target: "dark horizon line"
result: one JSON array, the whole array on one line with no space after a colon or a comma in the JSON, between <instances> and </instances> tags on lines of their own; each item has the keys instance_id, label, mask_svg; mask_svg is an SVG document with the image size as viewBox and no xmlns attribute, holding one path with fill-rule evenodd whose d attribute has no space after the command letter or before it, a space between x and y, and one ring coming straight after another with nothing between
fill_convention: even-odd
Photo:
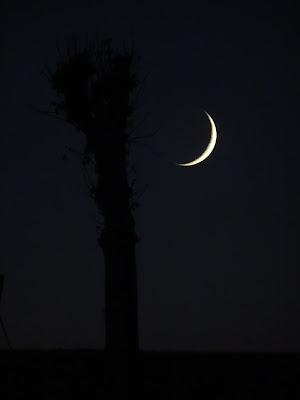
<instances>
[{"instance_id":1,"label":"dark horizon line","mask_svg":"<svg viewBox=\"0 0 300 400\"><path fill-rule=\"evenodd\" d=\"M166 350L144 349L139 349L139 353L149 353L170 354L193 355L300 355L300 351L292 351L270 350L267 351L263 350L253 350L255 351L247 350L218 350L214 351L210 350L205 351L187 350ZM5 352L15 353L20 352L36 352L34 353L43 352L80 352L93 353L105 353L105 348L68 348L59 347L55 348L18 348L16 349L0 348L0 353Z\"/></svg>"}]
</instances>

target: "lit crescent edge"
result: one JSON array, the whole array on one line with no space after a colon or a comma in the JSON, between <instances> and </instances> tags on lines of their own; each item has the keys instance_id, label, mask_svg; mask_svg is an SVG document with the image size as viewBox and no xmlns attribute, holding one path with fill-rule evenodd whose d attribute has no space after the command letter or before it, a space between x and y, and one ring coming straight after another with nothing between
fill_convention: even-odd
<instances>
[{"instance_id":1,"label":"lit crescent edge","mask_svg":"<svg viewBox=\"0 0 300 400\"><path fill-rule=\"evenodd\" d=\"M212 152L215 146L217 138L217 132L215 124L213 120L209 114L204 110L203 110L207 115L210 121L211 125L211 138L209 143L206 149L202 154L202 155L193 161L191 162L182 164L176 163L175 164L179 166L192 166L197 164L201 162L207 158Z\"/></svg>"}]
</instances>

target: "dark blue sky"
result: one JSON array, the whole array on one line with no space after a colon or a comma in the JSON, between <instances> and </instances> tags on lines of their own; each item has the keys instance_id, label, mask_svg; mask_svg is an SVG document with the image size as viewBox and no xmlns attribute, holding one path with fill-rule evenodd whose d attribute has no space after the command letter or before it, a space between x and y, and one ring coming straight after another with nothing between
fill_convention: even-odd
<instances>
[{"instance_id":1,"label":"dark blue sky","mask_svg":"<svg viewBox=\"0 0 300 400\"><path fill-rule=\"evenodd\" d=\"M54 98L47 81L39 74L45 63L53 67L58 59L55 45L57 38L63 45L66 35L73 32L79 35L108 33L118 45L134 27L137 51L142 57L143 73L149 73L140 115L149 112L149 118L139 133L144 134L160 129L154 139L147 142L161 157L156 157L144 146L132 149L138 172L138 188L146 188L136 215L137 229L141 239L137 248L141 349L209 351L213 350L300 351L300 329L299 258L296 239L299 235L299 99L298 57L299 39L295 10L284 1L253 1L249 3L229 1L79 1L25 2L4 0L1 12L1 64L0 205L0 270L5 276L1 314L13 347L85 347L100 348L104 346L104 264L95 229L97 209L87 195L79 160L71 157L66 162L62 160L66 145L81 149L83 136L67 124L30 111L27 105L46 106ZM201 108L206 109L215 120L219 136L215 150L207 160L193 168L174 167L166 161L189 162L204 150L209 139L209 123ZM4 335L0 332L0 347L5 348Z\"/></svg>"}]
</instances>

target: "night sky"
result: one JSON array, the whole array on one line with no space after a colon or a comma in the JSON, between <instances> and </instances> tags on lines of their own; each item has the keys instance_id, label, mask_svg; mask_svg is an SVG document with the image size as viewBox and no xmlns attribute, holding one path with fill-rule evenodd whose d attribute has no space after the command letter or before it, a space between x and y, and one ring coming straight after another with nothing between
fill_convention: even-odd
<instances>
[{"instance_id":1,"label":"night sky","mask_svg":"<svg viewBox=\"0 0 300 400\"><path fill-rule=\"evenodd\" d=\"M148 134L160 129L156 136L144 141L154 152L141 145L132 148L132 156L136 163L138 188L142 193L140 207L135 213L139 241L137 248L140 337L140 348L145 349L184 351L300 351L300 278L298 248L299 226L299 47L296 9L287 1L160 1L91 0L29 1L5 0L1 12L1 69L0 194L0 271L5 277L1 308L1 314L13 348L104 348L104 263L96 232L97 209L85 186L80 160L68 153L68 160L63 160L66 145L78 150L83 150L83 134L65 123L31 111L29 105L45 107L56 97L40 72L45 64L54 67L58 60L56 39L64 46L66 35L74 33L84 40L86 34L110 34L116 47L134 31L137 52L142 58L142 74L148 74L140 115L150 114L139 134ZM209 158L195 167L184 168L173 165L167 161L188 162L200 155L210 139L210 124L201 107L209 112L217 125L218 137L216 147ZM0 347L5 349L6 343L0 330Z\"/></svg>"}]
</instances>

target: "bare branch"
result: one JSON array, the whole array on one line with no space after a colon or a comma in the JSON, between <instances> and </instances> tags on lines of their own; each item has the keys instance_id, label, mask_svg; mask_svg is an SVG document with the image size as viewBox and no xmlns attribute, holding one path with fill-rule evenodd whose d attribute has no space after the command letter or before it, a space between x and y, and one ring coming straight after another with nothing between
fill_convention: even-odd
<instances>
[{"instance_id":1,"label":"bare branch","mask_svg":"<svg viewBox=\"0 0 300 400\"><path fill-rule=\"evenodd\" d=\"M78 157L82 158L83 153L79 151L75 150L69 146L65 146L67 149L68 150L77 156L80 156Z\"/></svg>"},{"instance_id":2,"label":"bare branch","mask_svg":"<svg viewBox=\"0 0 300 400\"><path fill-rule=\"evenodd\" d=\"M147 118L148 118L149 114L150 113L146 113L146 114L143 118L141 122L135 126L133 128L128 135L129 139L131 137L134 132L141 128L141 125L142 127L144 123Z\"/></svg>"},{"instance_id":3,"label":"bare branch","mask_svg":"<svg viewBox=\"0 0 300 400\"><path fill-rule=\"evenodd\" d=\"M161 157L161 155L154 150L153 151L152 147L140 141L132 141L133 144L142 145L152 152L156 157Z\"/></svg>"},{"instance_id":4,"label":"bare branch","mask_svg":"<svg viewBox=\"0 0 300 400\"><path fill-rule=\"evenodd\" d=\"M83 166L82 172L83 170L83 175L85 182L87 186L90 191L92 190L93 184L90 184L90 179L88 179L89 177L89 175L87 171L86 166Z\"/></svg>"},{"instance_id":5,"label":"bare branch","mask_svg":"<svg viewBox=\"0 0 300 400\"><path fill-rule=\"evenodd\" d=\"M145 88L145 83L149 75L150 74L146 74L145 76L140 83L140 87L139 90L136 91L136 93L131 102L133 107L136 109L139 108L137 105L139 101L140 98L144 92Z\"/></svg>"},{"instance_id":6,"label":"bare branch","mask_svg":"<svg viewBox=\"0 0 300 400\"><path fill-rule=\"evenodd\" d=\"M130 141L131 142L138 142L138 139L142 139L150 137L154 137L160 130L160 128L159 128L155 131L153 132L155 133L145 135L137 136L131 138Z\"/></svg>"},{"instance_id":7,"label":"bare branch","mask_svg":"<svg viewBox=\"0 0 300 400\"><path fill-rule=\"evenodd\" d=\"M36 112L40 113L49 117L60 120L68 124L73 126L79 131L81 130L79 126L76 123L76 122L70 119L69 120L65 118L59 117L56 112L49 111L45 111L37 108L31 105L29 105L29 109L31 107L32 110Z\"/></svg>"},{"instance_id":8,"label":"bare branch","mask_svg":"<svg viewBox=\"0 0 300 400\"><path fill-rule=\"evenodd\" d=\"M55 112L47 111L42 110L35 107L31 105L30 106L32 110L47 116L64 121L65 122L70 123L72 123L63 118L57 116Z\"/></svg>"}]
</instances>

